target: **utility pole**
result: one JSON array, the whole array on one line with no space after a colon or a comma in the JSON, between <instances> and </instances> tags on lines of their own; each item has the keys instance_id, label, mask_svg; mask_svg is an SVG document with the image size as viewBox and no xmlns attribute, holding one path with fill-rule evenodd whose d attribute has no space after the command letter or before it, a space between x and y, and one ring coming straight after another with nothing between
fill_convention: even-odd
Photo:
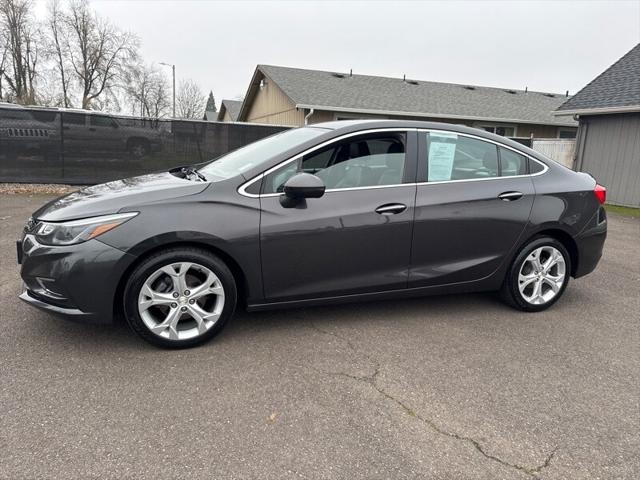
<instances>
[{"instance_id":1,"label":"utility pole","mask_svg":"<svg viewBox=\"0 0 640 480\"><path fill-rule=\"evenodd\" d=\"M172 68L172 75L173 97L173 118L176 118L176 81L175 68L175 64L170 64L162 62L160 62L160 65L168 66Z\"/></svg>"}]
</instances>

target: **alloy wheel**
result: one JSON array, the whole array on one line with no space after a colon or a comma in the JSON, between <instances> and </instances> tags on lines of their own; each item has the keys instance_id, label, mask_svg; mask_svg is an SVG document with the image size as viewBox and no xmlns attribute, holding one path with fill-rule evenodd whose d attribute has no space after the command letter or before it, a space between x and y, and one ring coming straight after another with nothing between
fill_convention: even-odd
<instances>
[{"instance_id":1,"label":"alloy wheel","mask_svg":"<svg viewBox=\"0 0 640 480\"><path fill-rule=\"evenodd\" d=\"M221 316L225 302L225 293L221 281L215 273L205 266L190 262L177 262L161 267L149 276L143 284L138 297L138 311L144 324L152 333L169 340L183 340L198 337L212 328Z\"/></svg>"},{"instance_id":2,"label":"alloy wheel","mask_svg":"<svg viewBox=\"0 0 640 480\"><path fill-rule=\"evenodd\" d=\"M550 246L543 246L533 250L525 259L520 268L518 278L518 285L519 291L523 299L530 304L535 305L544 305L553 299L561 290L565 280L566 274L566 263L563 255L557 248Z\"/></svg>"},{"instance_id":3,"label":"alloy wheel","mask_svg":"<svg viewBox=\"0 0 640 480\"><path fill-rule=\"evenodd\" d=\"M139 158L143 157L146 153L146 148L141 144L135 144L131 149L132 154L136 157Z\"/></svg>"}]
</instances>

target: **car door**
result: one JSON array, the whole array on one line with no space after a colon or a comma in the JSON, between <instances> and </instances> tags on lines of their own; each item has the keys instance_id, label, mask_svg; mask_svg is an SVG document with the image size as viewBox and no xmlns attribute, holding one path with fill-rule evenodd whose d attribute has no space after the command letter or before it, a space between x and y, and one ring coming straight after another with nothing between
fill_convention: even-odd
<instances>
[{"instance_id":1,"label":"car door","mask_svg":"<svg viewBox=\"0 0 640 480\"><path fill-rule=\"evenodd\" d=\"M435 131L418 133L418 179L409 287L420 287L442 285L479 280L495 272L516 244L528 222L535 194L532 180L529 175L529 159L509 147L501 147L497 143L470 135Z\"/></svg>"},{"instance_id":2,"label":"car door","mask_svg":"<svg viewBox=\"0 0 640 480\"><path fill-rule=\"evenodd\" d=\"M416 131L392 129L342 138L302 154L267 172L262 181L260 235L263 281L265 298L270 301L280 301L402 289L407 287L415 190ZM312 173L324 180L327 190L321 198L307 199L288 209L281 204L281 192L285 181L298 171Z\"/></svg>"}]
</instances>

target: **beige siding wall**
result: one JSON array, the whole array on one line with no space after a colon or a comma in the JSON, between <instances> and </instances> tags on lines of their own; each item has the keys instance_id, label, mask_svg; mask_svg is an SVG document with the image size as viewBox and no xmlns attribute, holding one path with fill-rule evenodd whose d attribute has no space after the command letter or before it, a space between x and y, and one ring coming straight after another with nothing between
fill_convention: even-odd
<instances>
[{"instance_id":1,"label":"beige siding wall","mask_svg":"<svg viewBox=\"0 0 640 480\"><path fill-rule=\"evenodd\" d=\"M304 124L304 112L295 110L295 106L287 96L271 80L265 79L266 84L263 89L258 89L246 117L246 122L299 126Z\"/></svg>"},{"instance_id":2,"label":"beige siding wall","mask_svg":"<svg viewBox=\"0 0 640 480\"><path fill-rule=\"evenodd\" d=\"M445 119L429 117L422 117L373 115L367 114L360 117L352 114L344 114L328 111L316 111L312 117L312 123L316 123L334 120L336 115L352 118L363 118L398 119L439 122L456 124L479 128L481 124L493 125L516 126L516 137L530 137L533 132L534 138L558 138L559 127L546 125L522 124L515 124L491 122L481 122L469 120L455 119ZM560 127L563 129L571 130L571 127ZM577 130L576 126L573 130Z\"/></svg>"},{"instance_id":3,"label":"beige siding wall","mask_svg":"<svg viewBox=\"0 0 640 480\"><path fill-rule=\"evenodd\" d=\"M332 121L334 120L334 112L330 111L323 111L315 110L313 114L309 119L309 124L325 122ZM308 114L308 111L305 111L305 115Z\"/></svg>"},{"instance_id":4,"label":"beige siding wall","mask_svg":"<svg viewBox=\"0 0 640 480\"><path fill-rule=\"evenodd\" d=\"M304 125L304 118L309 110L296 110L294 104L280 89L277 85L267 79L265 87L258 91L252 103L246 119L247 122L299 126ZM516 136L521 137L529 137L533 134L534 138L558 138L559 127L546 125L516 124L517 129ZM470 126L479 126L482 122L467 120L429 118L376 115L365 114L360 118L378 118L382 119L389 118L413 120L433 121L458 124ZM309 124L332 121L338 116L343 116L356 119L357 115L328 111L316 110L309 120ZM490 123L494 125L514 126L514 124Z\"/></svg>"},{"instance_id":5,"label":"beige siding wall","mask_svg":"<svg viewBox=\"0 0 640 480\"><path fill-rule=\"evenodd\" d=\"M231 122L233 121L230 116L228 111L226 109L225 112L221 120L223 122Z\"/></svg>"}]
</instances>

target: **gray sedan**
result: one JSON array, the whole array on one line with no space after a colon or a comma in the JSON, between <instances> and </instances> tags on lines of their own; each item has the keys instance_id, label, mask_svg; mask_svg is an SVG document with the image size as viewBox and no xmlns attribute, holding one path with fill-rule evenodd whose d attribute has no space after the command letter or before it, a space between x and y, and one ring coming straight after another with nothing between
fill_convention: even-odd
<instances>
[{"instance_id":1,"label":"gray sedan","mask_svg":"<svg viewBox=\"0 0 640 480\"><path fill-rule=\"evenodd\" d=\"M185 167L86 188L47 204L33 214L17 247L25 289L20 298L38 308L84 321L108 322L120 313L143 339L162 347L190 347L210 339L227 324L239 304L250 310L351 301L479 291L499 291L504 300L517 309L534 312L548 308L562 296L570 277L578 278L593 271L601 256L607 225L604 203L607 191L586 173L576 173L511 140L471 128L446 124L387 120L330 122L286 131L241 148L201 167Z\"/></svg>"}]
</instances>

